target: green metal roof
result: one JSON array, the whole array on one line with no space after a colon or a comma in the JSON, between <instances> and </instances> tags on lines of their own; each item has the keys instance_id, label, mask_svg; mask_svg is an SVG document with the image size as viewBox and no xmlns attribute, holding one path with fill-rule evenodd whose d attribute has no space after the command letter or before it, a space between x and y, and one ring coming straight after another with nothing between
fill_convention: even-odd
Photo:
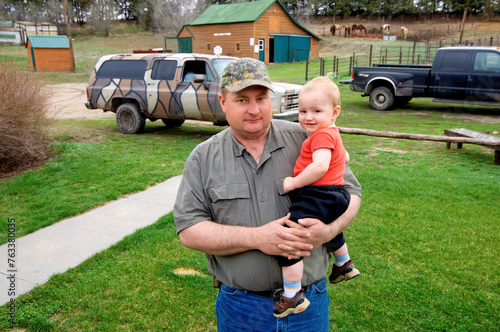
<instances>
[{"instance_id":1,"label":"green metal roof","mask_svg":"<svg viewBox=\"0 0 500 332\"><path fill-rule=\"evenodd\" d=\"M320 41L322 39L320 38L302 26L291 16L283 5L279 0L262 0L253 2L219 5L212 5L208 8L199 16L196 19L182 27L177 36L178 36L184 27L197 25L218 24L250 22L256 21L270 6L276 2L280 4L283 9L289 16L295 24Z\"/></svg>"},{"instance_id":2,"label":"green metal roof","mask_svg":"<svg viewBox=\"0 0 500 332\"><path fill-rule=\"evenodd\" d=\"M187 25L223 24L227 23L252 22L257 20L276 0L263 0L259 1L242 3L219 5L212 5L203 12L200 16Z\"/></svg>"},{"instance_id":3,"label":"green metal roof","mask_svg":"<svg viewBox=\"0 0 500 332\"><path fill-rule=\"evenodd\" d=\"M26 35L31 44L33 48L69 48L69 41L67 36L55 36L35 35Z\"/></svg>"},{"instance_id":4,"label":"green metal roof","mask_svg":"<svg viewBox=\"0 0 500 332\"><path fill-rule=\"evenodd\" d=\"M13 28L14 26L14 22L12 21L0 21L0 27L9 28Z\"/></svg>"}]
</instances>

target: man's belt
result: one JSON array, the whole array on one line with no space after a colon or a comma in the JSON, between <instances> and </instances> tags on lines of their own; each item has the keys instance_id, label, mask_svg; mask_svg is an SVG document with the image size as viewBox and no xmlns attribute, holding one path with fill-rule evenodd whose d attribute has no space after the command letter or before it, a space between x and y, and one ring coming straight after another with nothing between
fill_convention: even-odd
<instances>
[{"instance_id":1,"label":"man's belt","mask_svg":"<svg viewBox=\"0 0 500 332\"><path fill-rule=\"evenodd\" d=\"M283 289L276 289L276 290L258 291L252 291L248 290L248 292L256 295L264 297L273 298L277 292L281 291Z\"/></svg>"}]
</instances>

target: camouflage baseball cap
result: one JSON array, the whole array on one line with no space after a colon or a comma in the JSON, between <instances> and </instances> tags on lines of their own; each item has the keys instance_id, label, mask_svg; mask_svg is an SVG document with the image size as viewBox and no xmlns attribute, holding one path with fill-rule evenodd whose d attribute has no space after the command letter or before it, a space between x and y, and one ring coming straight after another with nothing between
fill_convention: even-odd
<instances>
[{"instance_id":1,"label":"camouflage baseball cap","mask_svg":"<svg viewBox=\"0 0 500 332\"><path fill-rule=\"evenodd\" d=\"M233 93L238 92L252 85L258 85L266 87L274 92L268 72L265 64L255 59L246 58L236 60L227 65L223 70L220 84L221 88L226 88L228 91Z\"/></svg>"}]
</instances>

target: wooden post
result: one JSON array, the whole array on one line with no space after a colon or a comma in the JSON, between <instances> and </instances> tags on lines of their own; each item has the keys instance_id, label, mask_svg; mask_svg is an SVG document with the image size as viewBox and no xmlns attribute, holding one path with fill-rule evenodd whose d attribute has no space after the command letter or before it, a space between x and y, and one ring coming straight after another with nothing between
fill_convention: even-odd
<instances>
[{"instance_id":1,"label":"wooden post","mask_svg":"<svg viewBox=\"0 0 500 332\"><path fill-rule=\"evenodd\" d=\"M64 12L67 29L67 35L69 43L70 54L71 58L71 67L73 72L75 73L76 71L74 57L72 42L71 32L70 25L69 14L68 5L68 1L64 0Z\"/></svg>"},{"instance_id":2,"label":"wooden post","mask_svg":"<svg viewBox=\"0 0 500 332\"><path fill-rule=\"evenodd\" d=\"M307 59L306 62L305 78L306 83L308 80L308 73L309 59Z\"/></svg>"},{"instance_id":3,"label":"wooden post","mask_svg":"<svg viewBox=\"0 0 500 332\"><path fill-rule=\"evenodd\" d=\"M427 63L429 56L429 39L427 39L426 44L425 58L424 62L425 60L425 63Z\"/></svg>"},{"instance_id":4,"label":"wooden post","mask_svg":"<svg viewBox=\"0 0 500 332\"><path fill-rule=\"evenodd\" d=\"M462 42L463 32L465 24L467 13L468 9L466 8L465 8L463 17L462 22L460 28L460 34L459 45Z\"/></svg>"},{"instance_id":5,"label":"wooden post","mask_svg":"<svg viewBox=\"0 0 500 332\"><path fill-rule=\"evenodd\" d=\"M416 37L415 35L413 46L412 62L413 65L415 63L415 59L416 45Z\"/></svg>"},{"instance_id":6,"label":"wooden post","mask_svg":"<svg viewBox=\"0 0 500 332\"><path fill-rule=\"evenodd\" d=\"M369 58L369 62L368 66L371 66L372 62L372 56L373 48L373 44L370 44Z\"/></svg>"}]
</instances>

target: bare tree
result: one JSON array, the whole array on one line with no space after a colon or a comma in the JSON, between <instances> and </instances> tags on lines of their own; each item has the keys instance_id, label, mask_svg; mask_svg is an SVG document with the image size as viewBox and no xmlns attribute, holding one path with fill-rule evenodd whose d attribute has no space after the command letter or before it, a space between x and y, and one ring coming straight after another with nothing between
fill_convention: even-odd
<instances>
[{"instance_id":1,"label":"bare tree","mask_svg":"<svg viewBox=\"0 0 500 332\"><path fill-rule=\"evenodd\" d=\"M43 21L54 23L63 23L65 22L64 17L64 12L62 4L61 6L61 1L57 0L49 0L47 1L46 2L46 9L44 12L45 20Z\"/></svg>"},{"instance_id":2,"label":"bare tree","mask_svg":"<svg viewBox=\"0 0 500 332\"><path fill-rule=\"evenodd\" d=\"M192 21L201 14L201 12L207 8L204 2L187 0L148 0L149 7L151 11L150 15L152 23L152 27L155 32L177 32L181 29L183 25Z\"/></svg>"},{"instance_id":3,"label":"bare tree","mask_svg":"<svg viewBox=\"0 0 500 332\"><path fill-rule=\"evenodd\" d=\"M106 37L108 37L111 29L112 22L117 16L117 8L116 4L114 0L95 0L95 1L90 8L91 13L88 17L88 21L91 25L100 30L104 31Z\"/></svg>"}]
</instances>

